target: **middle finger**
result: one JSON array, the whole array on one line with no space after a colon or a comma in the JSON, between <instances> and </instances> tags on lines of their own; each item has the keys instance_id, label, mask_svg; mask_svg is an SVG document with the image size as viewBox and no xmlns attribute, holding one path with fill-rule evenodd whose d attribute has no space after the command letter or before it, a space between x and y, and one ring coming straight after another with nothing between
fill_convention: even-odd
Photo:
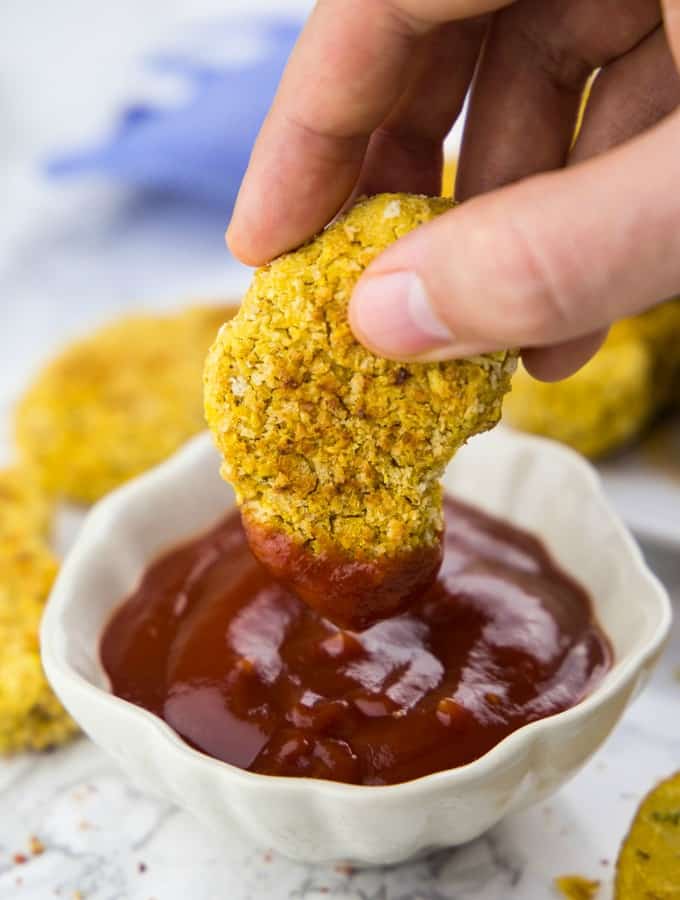
<instances>
[{"instance_id":1,"label":"middle finger","mask_svg":"<svg viewBox=\"0 0 680 900\"><path fill-rule=\"evenodd\" d=\"M444 25L421 40L417 56L413 63L413 73L406 89L384 122L372 135L354 195L378 193L384 191L404 191L426 194L438 194L441 186L443 141L460 112L470 83L487 25L486 19L478 18Z\"/></svg>"},{"instance_id":2,"label":"middle finger","mask_svg":"<svg viewBox=\"0 0 680 900\"><path fill-rule=\"evenodd\" d=\"M560 167L566 162L582 92L591 72L628 52L658 26L662 18L658 0L520 0L516 4L495 15L489 32L473 87L457 177L457 197L463 199L536 173Z\"/></svg>"}]
</instances>

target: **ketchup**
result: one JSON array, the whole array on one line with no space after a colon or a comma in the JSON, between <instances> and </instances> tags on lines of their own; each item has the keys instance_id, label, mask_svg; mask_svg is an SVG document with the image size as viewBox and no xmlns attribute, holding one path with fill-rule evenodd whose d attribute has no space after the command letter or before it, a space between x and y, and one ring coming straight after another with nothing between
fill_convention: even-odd
<instances>
[{"instance_id":1,"label":"ketchup","mask_svg":"<svg viewBox=\"0 0 680 900\"><path fill-rule=\"evenodd\" d=\"M472 762L520 727L575 705L597 685L612 662L609 643L595 621L588 596L578 584L559 569L537 538L448 497L445 501L444 559L436 582L417 596L408 610L358 632L339 628L274 580L250 552L237 511L210 532L164 555L147 570L136 592L117 610L101 638L101 658L115 694L160 716L190 745L213 757L257 773L310 777L368 785L393 784Z\"/></svg>"}]
</instances>

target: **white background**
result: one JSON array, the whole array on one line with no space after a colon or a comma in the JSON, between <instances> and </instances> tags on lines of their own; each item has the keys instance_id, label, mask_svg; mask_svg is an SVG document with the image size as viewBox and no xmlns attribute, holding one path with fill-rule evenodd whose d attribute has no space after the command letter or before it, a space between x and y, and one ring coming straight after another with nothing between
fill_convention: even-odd
<instances>
[{"instance_id":1,"label":"white background","mask_svg":"<svg viewBox=\"0 0 680 900\"><path fill-rule=\"evenodd\" d=\"M117 0L111 3L69 0L4 0L0 5L0 360L0 405L12 400L45 353L70 335L81 332L119 310L139 305L166 306L192 296L213 296L240 289L248 275L234 267L221 239L228 214L187 210L180 218L174 205L136 208L134 195L91 178L54 184L41 177L41 165L49 154L89 144L108 133L121 109L132 100L171 102L185 87L177 78L154 76L142 67L145 53L178 45L191 27L223 17L271 11L301 16L313 5L307 0L283 0L274 4L256 0Z\"/></svg>"}]
</instances>

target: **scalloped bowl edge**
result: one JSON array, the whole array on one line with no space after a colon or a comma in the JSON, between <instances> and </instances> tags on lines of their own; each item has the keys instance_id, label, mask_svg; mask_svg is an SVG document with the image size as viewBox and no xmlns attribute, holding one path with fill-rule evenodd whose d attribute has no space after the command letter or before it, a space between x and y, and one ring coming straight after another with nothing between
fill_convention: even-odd
<instances>
[{"instance_id":1,"label":"scalloped bowl edge","mask_svg":"<svg viewBox=\"0 0 680 900\"><path fill-rule=\"evenodd\" d=\"M111 694L98 655L99 635L114 608L133 590L146 566L162 552L210 528L234 505L233 492L219 479L217 454L207 434L195 438L169 460L106 497L88 515L76 543L63 564L43 617L41 636L43 663L48 677L60 699L83 728L140 785L188 810L226 840L235 830L294 859L312 862L347 860L360 865L391 864L435 848L465 843L486 831L506 815L548 796L579 770L604 741L647 678L661 652L671 624L671 606L663 586L648 569L634 540L609 506L593 468L574 452L544 439L517 434L500 427L459 451L444 475L447 490L540 535L558 562L589 588L597 614L615 649L615 664L599 686L575 708L520 728L481 758L465 766L389 787L364 787L317 780L263 776L217 761L187 746L160 718Z\"/></svg>"}]
</instances>

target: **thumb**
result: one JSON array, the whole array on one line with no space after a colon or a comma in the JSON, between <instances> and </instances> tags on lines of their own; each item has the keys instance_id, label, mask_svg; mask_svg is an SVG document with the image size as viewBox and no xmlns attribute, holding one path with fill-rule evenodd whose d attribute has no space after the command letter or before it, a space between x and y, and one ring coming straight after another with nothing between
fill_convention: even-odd
<instances>
[{"instance_id":1,"label":"thumb","mask_svg":"<svg viewBox=\"0 0 680 900\"><path fill-rule=\"evenodd\" d=\"M377 354L396 359L440 360L513 347L536 347L563 344L607 327L614 320L637 312L680 291L680 207L674 185L680 184L680 114L675 114L640 137L593 160L555 173L540 175L471 200L400 239L376 259L359 280L350 304L350 321L357 338Z\"/></svg>"}]
</instances>

